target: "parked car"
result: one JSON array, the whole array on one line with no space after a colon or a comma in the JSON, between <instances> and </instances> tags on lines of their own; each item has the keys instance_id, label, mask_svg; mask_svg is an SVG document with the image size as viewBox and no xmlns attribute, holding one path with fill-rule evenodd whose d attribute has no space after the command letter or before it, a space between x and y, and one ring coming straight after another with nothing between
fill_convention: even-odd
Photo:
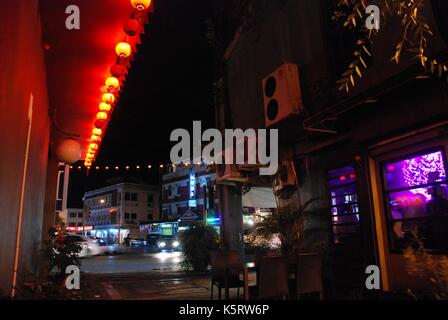
<instances>
[{"instance_id":1,"label":"parked car","mask_svg":"<svg viewBox=\"0 0 448 320\"><path fill-rule=\"evenodd\" d=\"M157 244L159 250L162 251L179 251L181 248L181 244L178 238L177 238L173 236L162 236L159 240Z\"/></svg>"},{"instance_id":2,"label":"parked car","mask_svg":"<svg viewBox=\"0 0 448 320\"><path fill-rule=\"evenodd\" d=\"M146 246L147 242L144 238L134 238L136 239L131 239L129 242L130 247L142 247Z\"/></svg>"},{"instance_id":3,"label":"parked car","mask_svg":"<svg viewBox=\"0 0 448 320\"><path fill-rule=\"evenodd\" d=\"M120 251L114 246L108 245L104 239L98 238L93 238L76 235L68 235L68 237L81 244L82 249L78 255L81 258L100 255L105 254L117 253Z\"/></svg>"}]
</instances>

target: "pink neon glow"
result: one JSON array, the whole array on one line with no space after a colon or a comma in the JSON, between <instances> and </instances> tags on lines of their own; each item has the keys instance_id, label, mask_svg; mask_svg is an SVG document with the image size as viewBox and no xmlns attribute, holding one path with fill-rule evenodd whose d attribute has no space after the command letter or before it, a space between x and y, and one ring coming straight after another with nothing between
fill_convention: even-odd
<instances>
[{"instance_id":1,"label":"pink neon glow","mask_svg":"<svg viewBox=\"0 0 448 320\"><path fill-rule=\"evenodd\" d=\"M439 150L438 152L437 152L405 160L402 169L404 179L408 186L417 186L426 184L430 182L435 182L440 181L446 176L442 154ZM422 194L427 200L431 200L431 195L428 194L428 190L425 188L419 188L417 189L410 190L411 193L416 194ZM436 176L430 179L431 174Z\"/></svg>"},{"instance_id":2,"label":"pink neon glow","mask_svg":"<svg viewBox=\"0 0 448 320\"><path fill-rule=\"evenodd\" d=\"M404 161L404 164L402 168L403 176L408 186L416 186L433 182L439 181L443 178L445 178L445 170L442 155L440 151L430 154L424 155L410 159ZM437 173L439 174L438 178L432 181L429 181L429 175L432 173Z\"/></svg>"},{"instance_id":3,"label":"pink neon glow","mask_svg":"<svg viewBox=\"0 0 448 320\"><path fill-rule=\"evenodd\" d=\"M388 171L394 171L395 170L395 166L393 165L388 165L387 168Z\"/></svg>"}]
</instances>

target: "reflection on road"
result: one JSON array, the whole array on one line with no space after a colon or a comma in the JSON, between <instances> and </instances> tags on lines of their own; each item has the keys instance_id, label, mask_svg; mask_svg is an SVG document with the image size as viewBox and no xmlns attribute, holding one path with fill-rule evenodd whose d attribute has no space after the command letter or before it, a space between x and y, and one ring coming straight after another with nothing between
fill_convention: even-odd
<instances>
[{"instance_id":1,"label":"reflection on road","mask_svg":"<svg viewBox=\"0 0 448 320\"><path fill-rule=\"evenodd\" d=\"M171 262L175 263L179 263L182 261L183 257L182 253L180 252L159 252L161 253L156 253L154 256L162 262L165 262L171 259Z\"/></svg>"},{"instance_id":2,"label":"reflection on road","mask_svg":"<svg viewBox=\"0 0 448 320\"><path fill-rule=\"evenodd\" d=\"M89 273L123 273L148 272L154 270L179 270L180 268L179 263L183 260L183 256L181 252L160 252L158 253L134 253L111 255L96 256L90 258L82 259L81 271Z\"/></svg>"}]
</instances>

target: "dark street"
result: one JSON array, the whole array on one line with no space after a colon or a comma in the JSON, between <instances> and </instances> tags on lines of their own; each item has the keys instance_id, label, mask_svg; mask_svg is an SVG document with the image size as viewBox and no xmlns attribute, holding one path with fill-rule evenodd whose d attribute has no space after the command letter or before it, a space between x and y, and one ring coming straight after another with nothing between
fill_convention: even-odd
<instances>
[{"instance_id":1,"label":"dark street","mask_svg":"<svg viewBox=\"0 0 448 320\"><path fill-rule=\"evenodd\" d=\"M340 301L448 300L448 9L448 0L76 0L0 0L0 71L0 124L3 148L0 158L0 300L177 300L152 307L146 301L141 311L171 319L230 316L278 316L275 301L296 318L306 300ZM64 314L96 317L82 308L64 308ZM103 318L109 309L116 318L116 307L95 307ZM313 318L321 308L337 315L337 309L313 307ZM137 308L122 308L130 318ZM220 305L215 300L241 300ZM399 305L400 319L408 308ZM46 312L59 315L51 306Z\"/></svg>"},{"instance_id":2,"label":"dark street","mask_svg":"<svg viewBox=\"0 0 448 320\"><path fill-rule=\"evenodd\" d=\"M146 272L162 270L179 270L179 264L182 260L182 253L176 252L144 253L142 248L135 248L133 253L112 255L104 255L82 259L82 264L81 271L88 273L102 274L121 273L125 273ZM141 254L137 252L141 250Z\"/></svg>"}]
</instances>

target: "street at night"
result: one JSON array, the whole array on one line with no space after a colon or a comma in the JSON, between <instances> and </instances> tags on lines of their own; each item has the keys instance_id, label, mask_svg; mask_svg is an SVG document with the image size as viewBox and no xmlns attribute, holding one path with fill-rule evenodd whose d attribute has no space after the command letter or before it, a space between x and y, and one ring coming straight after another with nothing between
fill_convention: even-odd
<instances>
[{"instance_id":1,"label":"street at night","mask_svg":"<svg viewBox=\"0 0 448 320\"><path fill-rule=\"evenodd\" d=\"M82 260L82 264L81 271L88 273L99 274L122 273L151 272L152 271L175 271L180 269L179 263L183 260L182 254L180 252L140 253L138 251L128 254L105 255L86 258Z\"/></svg>"},{"instance_id":2,"label":"street at night","mask_svg":"<svg viewBox=\"0 0 448 320\"><path fill-rule=\"evenodd\" d=\"M300 318L305 307L312 307L312 318L322 311L363 316L349 310L342 300L359 305L369 300L368 312L380 312L381 302L397 308L401 317L421 305L415 301L448 301L448 0L0 0L0 122L2 147L0 169L0 299L19 311L25 303L64 305L62 314L51 307L46 311L61 317L74 313L80 318L97 316L70 301L82 301L102 313L101 318L120 309L131 319L135 310L169 319L245 317L282 319L281 310ZM152 301L122 308L119 301ZM320 307L332 300L331 308Z\"/></svg>"}]
</instances>

